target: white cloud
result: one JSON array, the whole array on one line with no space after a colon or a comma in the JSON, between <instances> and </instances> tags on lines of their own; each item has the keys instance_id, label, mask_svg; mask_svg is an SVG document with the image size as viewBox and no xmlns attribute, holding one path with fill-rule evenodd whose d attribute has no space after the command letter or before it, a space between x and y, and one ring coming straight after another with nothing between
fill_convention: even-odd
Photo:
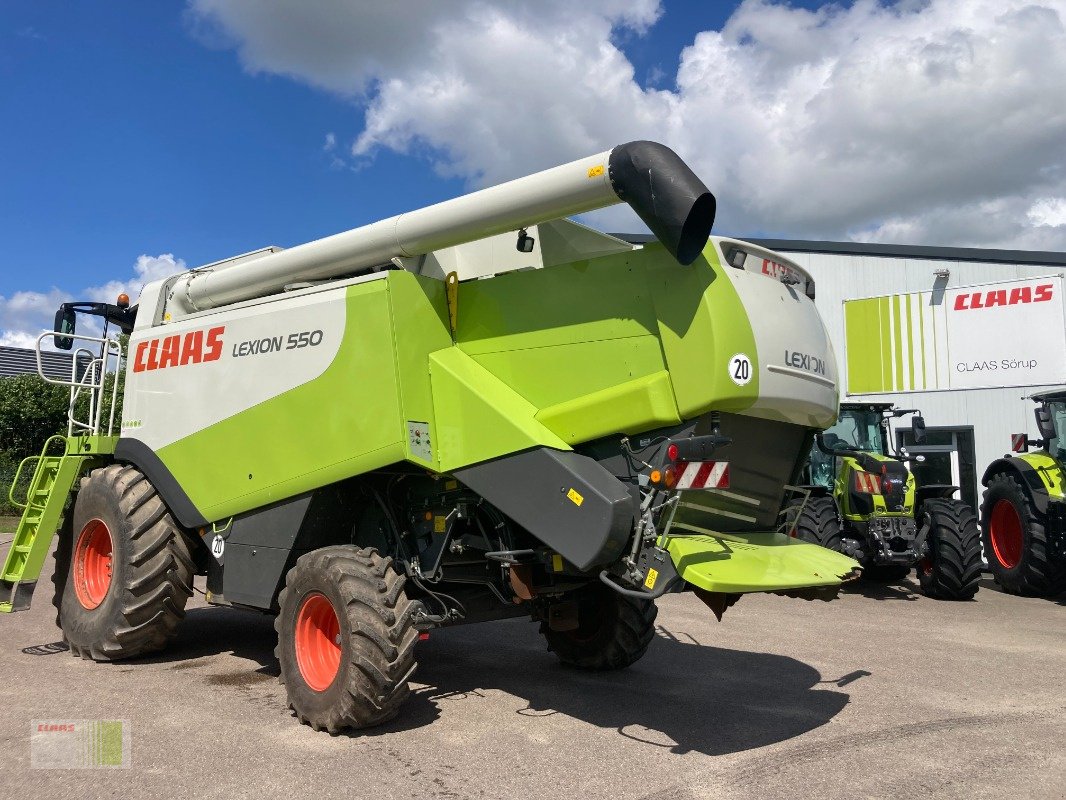
<instances>
[{"instance_id":1,"label":"white cloud","mask_svg":"<svg viewBox=\"0 0 1066 800\"><path fill-rule=\"evenodd\" d=\"M1033 225L1044 227L1059 227L1066 226L1066 198L1060 197L1056 198L1043 198L1034 202L1027 212L1028 218Z\"/></svg>"},{"instance_id":2,"label":"white cloud","mask_svg":"<svg viewBox=\"0 0 1066 800\"><path fill-rule=\"evenodd\" d=\"M248 71L279 73L352 98L365 108L365 126L352 145L353 156L366 159L382 148L428 158L439 174L466 178L473 186L490 184L640 137L660 140L679 150L719 197L719 230L813 238L860 237L909 243L1066 248L1066 227L1041 199L1066 197L1066 116L1059 100L1066 91L1066 0L902 0L890 6L871 0L813 11L762 0L744 1L720 31L699 31L680 55L677 73L639 85L618 36L641 35L662 13L654 0L518 1L501 5L472 0L394 4L316 0L190 0L190 15L199 29L225 33ZM599 216L604 225L632 227L636 218L615 212Z\"/></svg>"},{"instance_id":3,"label":"white cloud","mask_svg":"<svg viewBox=\"0 0 1066 800\"><path fill-rule=\"evenodd\" d=\"M145 284L186 270L185 262L168 253L157 256L140 255L133 266L132 275L124 280L111 280L101 285L88 287L73 295L57 288L47 293L33 292L17 292L9 297L0 296L0 346L34 347L36 339L40 334L53 329L55 313L61 303L75 301L115 302L119 294L124 292L135 302ZM79 333L93 329L93 324L86 319L86 324L79 327Z\"/></svg>"}]
</instances>

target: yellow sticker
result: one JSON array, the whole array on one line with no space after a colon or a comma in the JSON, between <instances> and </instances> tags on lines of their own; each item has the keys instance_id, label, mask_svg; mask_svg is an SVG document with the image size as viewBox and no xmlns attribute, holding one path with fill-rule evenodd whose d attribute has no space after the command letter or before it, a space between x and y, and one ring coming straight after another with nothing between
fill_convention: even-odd
<instances>
[{"instance_id":1,"label":"yellow sticker","mask_svg":"<svg viewBox=\"0 0 1066 800\"><path fill-rule=\"evenodd\" d=\"M582 504L584 499L582 495L572 488L566 494L567 498L573 502L576 505L580 507Z\"/></svg>"},{"instance_id":2,"label":"yellow sticker","mask_svg":"<svg viewBox=\"0 0 1066 800\"><path fill-rule=\"evenodd\" d=\"M598 177L604 174L604 167L602 164L589 168L587 174L589 179Z\"/></svg>"},{"instance_id":3,"label":"yellow sticker","mask_svg":"<svg viewBox=\"0 0 1066 800\"><path fill-rule=\"evenodd\" d=\"M553 571L557 572L561 572L564 568L564 564L563 559L561 555L556 553L552 555L552 563Z\"/></svg>"},{"instance_id":4,"label":"yellow sticker","mask_svg":"<svg viewBox=\"0 0 1066 800\"><path fill-rule=\"evenodd\" d=\"M657 580L658 574L657 570L653 569L649 569L647 576L644 582L644 586L649 590L654 589L655 584Z\"/></svg>"},{"instance_id":5,"label":"yellow sticker","mask_svg":"<svg viewBox=\"0 0 1066 800\"><path fill-rule=\"evenodd\" d=\"M446 527L447 517L438 515L434 517L434 533L442 533L446 532Z\"/></svg>"},{"instance_id":6,"label":"yellow sticker","mask_svg":"<svg viewBox=\"0 0 1066 800\"><path fill-rule=\"evenodd\" d=\"M458 482L453 480L449 480L445 482L445 489L449 491L454 490L458 488Z\"/></svg>"}]
</instances>

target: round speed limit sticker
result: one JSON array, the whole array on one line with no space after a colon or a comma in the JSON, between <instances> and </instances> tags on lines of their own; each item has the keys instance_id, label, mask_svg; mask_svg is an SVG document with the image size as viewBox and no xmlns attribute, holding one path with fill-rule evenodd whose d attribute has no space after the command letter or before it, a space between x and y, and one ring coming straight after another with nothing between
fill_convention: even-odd
<instances>
[{"instance_id":1,"label":"round speed limit sticker","mask_svg":"<svg viewBox=\"0 0 1066 800\"><path fill-rule=\"evenodd\" d=\"M751 361L747 355L743 353L737 353L729 361L728 367L730 379L738 386L743 386L749 383L752 377L753 370Z\"/></svg>"}]
</instances>

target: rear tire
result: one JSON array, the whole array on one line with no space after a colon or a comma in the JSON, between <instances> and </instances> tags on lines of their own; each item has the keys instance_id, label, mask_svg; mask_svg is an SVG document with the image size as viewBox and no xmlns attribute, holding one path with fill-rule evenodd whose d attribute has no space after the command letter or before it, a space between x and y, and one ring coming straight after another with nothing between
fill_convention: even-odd
<instances>
[{"instance_id":1,"label":"rear tire","mask_svg":"<svg viewBox=\"0 0 1066 800\"><path fill-rule=\"evenodd\" d=\"M416 668L414 649L419 636L412 619L415 606L405 593L406 577L395 568L392 559L372 549L333 545L302 555L287 575L286 586L279 596L280 612L274 624L280 638L275 652L280 664L280 682L285 685L289 704L301 722L333 734L345 730L375 726L394 718L410 692L407 681Z\"/></svg>"},{"instance_id":2,"label":"rear tire","mask_svg":"<svg viewBox=\"0 0 1066 800\"><path fill-rule=\"evenodd\" d=\"M195 566L187 541L149 481L136 468L116 463L96 470L82 480L80 491L61 529L56 554L57 621L73 655L104 661L135 657L162 650L175 635L191 590Z\"/></svg>"},{"instance_id":3,"label":"rear tire","mask_svg":"<svg viewBox=\"0 0 1066 800\"><path fill-rule=\"evenodd\" d=\"M794 520L791 535L803 541L819 545L838 552L842 552L842 538L841 527L835 500L828 496L815 496L808 499L798 518ZM798 501L792 506L799 507Z\"/></svg>"},{"instance_id":4,"label":"rear tire","mask_svg":"<svg viewBox=\"0 0 1066 800\"><path fill-rule=\"evenodd\" d=\"M550 629L546 621L542 622L540 631L563 664L591 671L602 671L622 669L634 663L644 655L653 639L657 608L653 601L626 597L597 581L573 593L573 599L578 605L578 628L570 631L555 631Z\"/></svg>"},{"instance_id":5,"label":"rear tire","mask_svg":"<svg viewBox=\"0 0 1066 800\"><path fill-rule=\"evenodd\" d=\"M945 499L931 499L924 502L920 524L930 526L928 537L929 555L918 563L917 569L920 586L924 594L932 598L948 600L971 600L978 590L982 567L979 531L975 515L969 506L962 501Z\"/></svg>"},{"instance_id":6,"label":"rear tire","mask_svg":"<svg viewBox=\"0 0 1066 800\"><path fill-rule=\"evenodd\" d=\"M1036 508L1029 493L1012 474L1002 472L991 477L983 497L981 516L984 548L989 570L998 585L1007 593L1030 596L1053 596L1066 591L1066 564L1055 563L1050 557L1044 518Z\"/></svg>"}]
</instances>

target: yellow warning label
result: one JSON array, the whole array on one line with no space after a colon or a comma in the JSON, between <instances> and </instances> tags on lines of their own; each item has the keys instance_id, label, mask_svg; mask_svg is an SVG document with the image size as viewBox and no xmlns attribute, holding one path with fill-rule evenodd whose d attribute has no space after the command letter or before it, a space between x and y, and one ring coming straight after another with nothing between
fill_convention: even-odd
<instances>
[{"instance_id":1,"label":"yellow warning label","mask_svg":"<svg viewBox=\"0 0 1066 800\"><path fill-rule=\"evenodd\" d=\"M600 176L604 174L604 166L601 164L589 168L587 174L589 178L595 178Z\"/></svg>"},{"instance_id":2,"label":"yellow warning label","mask_svg":"<svg viewBox=\"0 0 1066 800\"><path fill-rule=\"evenodd\" d=\"M454 490L458 488L458 482L453 480L449 480L445 482L445 486L446 490L450 491Z\"/></svg>"},{"instance_id":3,"label":"yellow warning label","mask_svg":"<svg viewBox=\"0 0 1066 800\"><path fill-rule=\"evenodd\" d=\"M563 559L561 555L556 553L552 555L552 563L553 571L557 572L561 572L564 568L564 564Z\"/></svg>"},{"instance_id":4,"label":"yellow warning label","mask_svg":"<svg viewBox=\"0 0 1066 800\"><path fill-rule=\"evenodd\" d=\"M657 580L658 574L657 570L653 569L649 569L644 584L645 587L650 590L654 589L655 584Z\"/></svg>"},{"instance_id":5,"label":"yellow warning label","mask_svg":"<svg viewBox=\"0 0 1066 800\"><path fill-rule=\"evenodd\" d=\"M434 533L442 533L446 532L446 527L447 517L438 515L434 517Z\"/></svg>"},{"instance_id":6,"label":"yellow warning label","mask_svg":"<svg viewBox=\"0 0 1066 800\"><path fill-rule=\"evenodd\" d=\"M582 495L573 488L571 488L566 495L568 499L572 501L575 505L580 506L582 505L584 499Z\"/></svg>"}]
</instances>

